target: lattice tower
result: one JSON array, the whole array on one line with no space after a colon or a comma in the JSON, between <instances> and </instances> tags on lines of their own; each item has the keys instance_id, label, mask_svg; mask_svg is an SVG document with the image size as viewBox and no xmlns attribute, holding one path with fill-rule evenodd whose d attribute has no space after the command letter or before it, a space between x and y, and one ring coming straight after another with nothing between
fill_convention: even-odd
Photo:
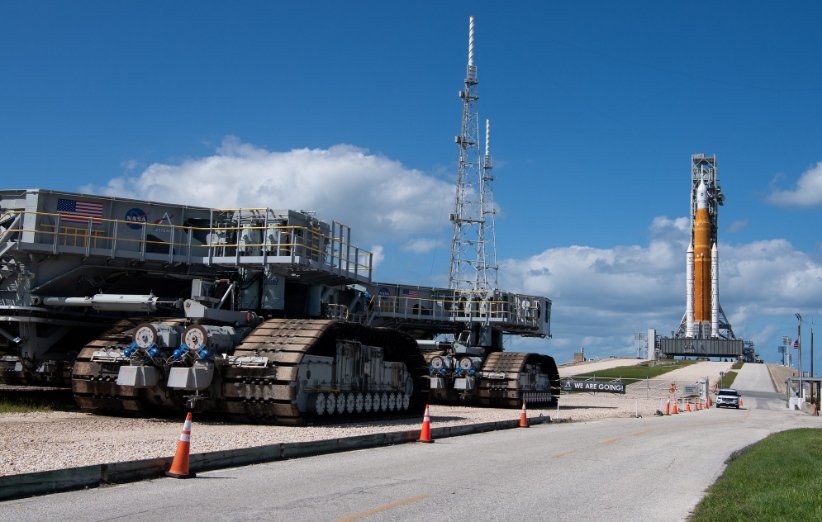
<instances>
[{"instance_id":1,"label":"lattice tower","mask_svg":"<svg viewBox=\"0 0 822 522\"><path fill-rule=\"evenodd\" d=\"M477 81L477 70L474 60L474 17L469 17L468 65L463 90L458 92L463 104L460 133L455 139L458 146L458 168L454 211L450 216L453 228L450 258L449 285L451 289L486 293L497 285L497 275L493 199L491 190L492 168L490 153L490 123L486 122L486 155L482 162L479 140L479 126Z\"/></svg>"}]
</instances>

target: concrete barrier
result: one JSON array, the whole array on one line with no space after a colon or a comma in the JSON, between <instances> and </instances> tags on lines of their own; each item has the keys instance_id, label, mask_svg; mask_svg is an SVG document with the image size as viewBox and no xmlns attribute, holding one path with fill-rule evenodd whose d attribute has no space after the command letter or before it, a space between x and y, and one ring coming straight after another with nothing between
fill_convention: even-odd
<instances>
[{"instance_id":1,"label":"concrete barrier","mask_svg":"<svg viewBox=\"0 0 822 522\"><path fill-rule=\"evenodd\" d=\"M173 456L158 458L101 464L57 470L4 476L0 477L0 501L17 498L99 486L105 484L117 484L162 477L171 464ZM400 431L297 443L286 443L201 453L191 453L190 458L190 471L198 472L339 452L401 444L416 441L420 430ZM518 420L440 427L431 429L433 439L451 437L518 427ZM552 422L549 416L529 418L529 423L533 425Z\"/></svg>"}]
</instances>

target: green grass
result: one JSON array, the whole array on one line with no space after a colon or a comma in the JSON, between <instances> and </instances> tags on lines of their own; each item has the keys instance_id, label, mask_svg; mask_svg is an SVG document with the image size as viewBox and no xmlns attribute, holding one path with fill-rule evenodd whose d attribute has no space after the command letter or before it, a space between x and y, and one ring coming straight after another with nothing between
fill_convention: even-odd
<instances>
[{"instance_id":1,"label":"green grass","mask_svg":"<svg viewBox=\"0 0 822 522\"><path fill-rule=\"evenodd\" d=\"M646 364L642 364L634 366L627 366L608 369L573 376L574 379L585 379L589 378L606 379L621 379L627 383L654 378L665 373L694 364L697 361L689 360L678 360L674 361L670 361L652 366Z\"/></svg>"},{"instance_id":2,"label":"green grass","mask_svg":"<svg viewBox=\"0 0 822 522\"><path fill-rule=\"evenodd\" d=\"M822 488L822 429L803 428L774 434L732 456L724 473L711 487L690 518L689 522L718 521L789 521L822 520L822 505L820 501Z\"/></svg>"},{"instance_id":3,"label":"green grass","mask_svg":"<svg viewBox=\"0 0 822 522\"><path fill-rule=\"evenodd\" d=\"M76 410L77 408L70 394L62 390L0 390L0 413L17 413Z\"/></svg>"},{"instance_id":4,"label":"green grass","mask_svg":"<svg viewBox=\"0 0 822 522\"><path fill-rule=\"evenodd\" d=\"M724 374L721 380L721 382L720 388L732 388L734 382L737 375L737 371L729 371ZM716 383L719 385L720 383Z\"/></svg>"},{"instance_id":5,"label":"green grass","mask_svg":"<svg viewBox=\"0 0 822 522\"><path fill-rule=\"evenodd\" d=\"M734 370L738 370L741 369L744 363L744 361L736 360L738 361L734 362L731 368Z\"/></svg>"}]
</instances>

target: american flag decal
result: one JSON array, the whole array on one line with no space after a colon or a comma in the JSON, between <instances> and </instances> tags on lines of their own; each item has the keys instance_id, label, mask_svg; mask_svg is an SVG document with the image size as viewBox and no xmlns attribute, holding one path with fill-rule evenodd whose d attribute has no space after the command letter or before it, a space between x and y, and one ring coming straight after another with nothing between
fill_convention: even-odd
<instances>
[{"instance_id":1,"label":"american flag decal","mask_svg":"<svg viewBox=\"0 0 822 522\"><path fill-rule=\"evenodd\" d=\"M65 198L59 198L57 202L57 212L61 217L61 222L86 223L90 220L94 222L99 222L99 218L102 218L103 212L103 203L83 201Z\"/></svg>"}]
</instances>

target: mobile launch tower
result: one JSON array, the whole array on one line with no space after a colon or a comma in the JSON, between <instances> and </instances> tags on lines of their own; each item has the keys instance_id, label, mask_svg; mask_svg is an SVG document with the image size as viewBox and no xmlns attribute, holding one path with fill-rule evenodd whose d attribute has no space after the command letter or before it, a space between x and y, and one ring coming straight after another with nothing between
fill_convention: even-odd
<instances>
[{"instance_id":1,"label":"mobile launch tower","mask_svg":"<svg viewBox=\"0 0 822 522\"><path fill-rule=\"evenodd\" d=\"M663 355L674 356L739 357L743 355L743 341L737 339L719 301L718 210L725 198L720 187L715 155L695 154L691 156L690 202L691 234L686 256L686 311L673 338L659 338L658 349Z\"/></svg>"}]
</instances>

